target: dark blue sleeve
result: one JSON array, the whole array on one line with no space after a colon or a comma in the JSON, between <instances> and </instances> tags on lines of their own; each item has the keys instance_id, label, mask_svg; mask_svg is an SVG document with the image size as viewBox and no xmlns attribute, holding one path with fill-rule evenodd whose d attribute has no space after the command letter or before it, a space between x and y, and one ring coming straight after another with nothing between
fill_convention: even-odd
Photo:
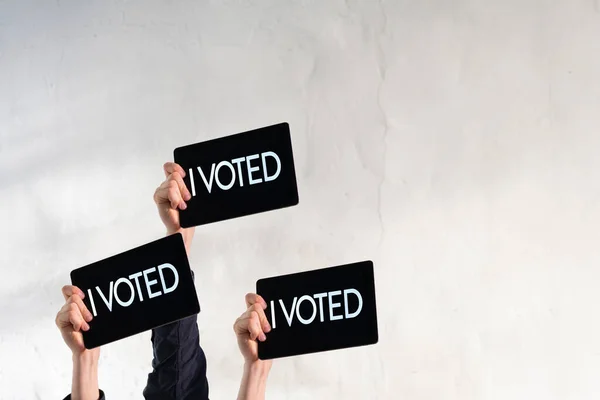
<instances>
[{"instance_id":1,"label":"dark blue sleeve","mask_svg":"<svg viewBox=\"0 0 600 400\"><path fill-rule=\"evenodd\" d=\"M179 321L153 329L151 339L153 350L152 372L148 376L147 385L143 392L144 398L148 400L209 400L209 388L206 373L207 367L205 355L199 343L199 332L197 324L197 316L195 315ZM105 400L104 392L100 391L98 400ZM70 394L63 400L71 400Z\"/></svg>"},{"instance_id":2,"label":"dark blue sleeve","mask_svg":"<svg viewBox=\"0 0 600 400\"><path fill-rule=\"evenodd\" d=\"M153 347L153 359L152 364L153 370L148 376L147 385L143 392L144 398L148 400L208 400L209 389L206 374L207 365L205 355L199 343L199 332L197 324L197 315L179 321L153 329L151 339Z\"/></svg>"}]
</instances>

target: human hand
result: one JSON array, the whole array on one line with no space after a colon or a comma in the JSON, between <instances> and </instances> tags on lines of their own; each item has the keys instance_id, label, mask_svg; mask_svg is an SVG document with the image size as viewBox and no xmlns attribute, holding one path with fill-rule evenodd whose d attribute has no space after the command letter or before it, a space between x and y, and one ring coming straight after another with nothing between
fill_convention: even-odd
<instances>
[{"instance_id":1,"label":"human hand","mask_svg":"<svg viewBox=\"0 0 600 400\"><path fill-rule=\"evenodd\" d=\"M166 162L163 167L166 178L156 190L154 194L154 200L157 206L160 217L167 230L167 235L178 233L182 233L187 246L194 234L194 228L181 228L180 221L179 210L185 210L187 207L186 201L189 201L192 197L183 180L186 174L181 166L172 162Z\"/></svg>"},{"instance_id":2,"label":"human hand","mask_svg":"<svg viewBox=\"0 0 600 400\"><path fill-rule=\"evenodd\" d=\"M264 342L267 339L265 333L270 332L271 328L264 311L267 307L265 300L259 295L252 293L248 293L245 298L247 309L236 321L233 327L236 335L240 351L243 356L246 363L252 363L258 361L258 341Z\"/></svg>"},{"instance_id":3,"label":"human hand","mask_svg":"<svg viewBox=\"0 0 600 400\"><path fill-rule=\"evenodd\" d=\"M91 328L88 323L93 319L93 315L89 311L82 300L85 296L84 292L75 286L67 285L62 288L62 292L66 302L57 315L55 321L67 346L71 349L73 358L73 366L72 389L70 398L74 400L95 400L99 398L100 392L98 388L98 363L100 347L90 350L86 349L84 345L82 331L87 331Z\"/></svg>"},{"instance_id":4,"label":"human hand","mask_svg":"<svg viewBox=\"0 0 600 400\"><path fill-rule=\"evenodd\" d=\"M63 339L72 352L75 357L87 352L99 353L99 348L91 350L87 350L84 345L82 331L87 331L91 328L88 323L93 319L92 315L84 304L82 299L85 298L84 292L75 286L67 285L62 288L62 292L65 299L65 304L58 313L55 320L56 324L60 331Z\"/></svg>"},{"instance_id":5,"label":"human hand","mask_svg":"<svg viewBox=\"0 0 600 400\"><path fill-rule=\"evenodd\" d=\"M247 309L236 321L233 328L236 334L238 345L245 361L244 367L244 371L238 394L238 400L265 400L266 384L267 379L272 364L272 360L260 360L258 357L258 341L266 341L265 331L267 333L272 329L264 312L267 307L266 303L262 297L253 293L248 293L245 298Z\"/></svg>"}]
</instances>

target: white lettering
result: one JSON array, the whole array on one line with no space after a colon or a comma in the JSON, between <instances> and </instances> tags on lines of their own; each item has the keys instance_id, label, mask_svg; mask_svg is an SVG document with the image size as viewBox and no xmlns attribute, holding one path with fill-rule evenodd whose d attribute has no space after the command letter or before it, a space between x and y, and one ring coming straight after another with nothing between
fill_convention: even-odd
<instances>
[{"instance_id":1,"label":"white lettering","mask_svg":"<svg viewBox=\"0 0 600 400\"><path fill-rule=\"evenodd\" d=\"M262 161L264 177L264 181L266 182L276 180L279 175L281 171L281 162L279 158L276 153L269 151L268 152L262 153ZM276 173L270 176L269 176L267 172L266 157L267 157L269 156L275 159L277 164L277 168Z\"/></svg>"},{"instance_id":2,"label":"white lettering","mask_svg":"<svg viewBox=\"0 0 600 400\"><path fill-rule=\"evenodd\" d=\"M253 179L252 174L255 170L256 171L260 170L260 167L252 167L251 164L251 160L258 159L260 155L256 154L253 154L255 155L250 155L246 157L248 175L249 179L249 184L252 185L257 184L262 182L261 178L257 179Z\"/></svg>"},{"instance_id":3,"label":"white lettering","mask_svg":"<svg viewBox=\"0 0 600 400\"><path fill-rule=\"evenodd\" d=\"M98 315L97 314L95 304L92 293L91 289L88 289L88 296L90 300L91 305L94 317Z\"/></svg>"},{"instance_id":4,"label":"white lettering","mask_svg":"<svg viewBox=\"0 0 600 400\"><path fill-rule=\"evenodd\" d=\"M296 314L298 319L301 323L306 325L312 323L314 320L316 316L317 312L316 304L312 297L307 295L303 295L299 300L296 306ZM313 312L312 316L308 319L306 319L302 318L300 311L300 304L305 300L309 301L312 305L313 307Z\"/></svg>"},{"instance_id":5,"label":"white lettering","mask_svg":"<svg viewBox=\"0 0 600 400\"><path fill-rule=\"evenodd\" d=\"M329 307L330 321L343 319L343 316L341 315L334 316L333 313L333 309L341 306L341 303L333 303L332 301L332 297L334 296L341 295L342 292L339 290L331 292L328 293L329 303Z\"/></svg>"},{"instance_id":6,"label":"white lettering","mask_svg":"<svg viewBox=\"0 0 600 400\"><path fill-rule=\"evenodd\" d=\"M344 290L345 310L345 318L347 319L354 318L358 315L359 315L362 309L363 301L362 302L362 297L359 292L355 289L350 288L352 289L348 289ZM351 313L348 312L348 294L351 293L355 295L359 301L357 310L355 312Z\"/></svg>"},{"instance_id":7,"label":"white lettering","mask_svg":"<svg viewBox=\"0 0 600 400\"><path fill-rule=\"evenodd\" d=\"M140 278L142 276L142 272L138 272L129 276L129 279L135 280L136 286L140 301L141 302L143 301L143 297L139 281L139 276Z\"/></svg>"},{"instance_id":8,"label":"white lettering","mask_svg":"<svg viewBox=\"0 0 600 400\"><path fill-rule=\"evenodd\" d=\"M232 160L232 163L237 165L238 176L239 178L240 183L240 187L242 187L244 186L243 179L241 163L247 159L245 157L241 157Z\"/></svg>"},{"instance_id":9,"label":"white lettering","mask_svg":"<svg viewBox=\"0 0 600 400\"><path fill-rule=\"evenodd\" d=\"M324 310L324 302L328 302L329 316L328 320L331 321L356 318L361 312L363 307L363 298L359 291L353 288L348 289L317 293L312 295L304 295L300 297L294 297L289 312L285 305L283 299L279 299L279 303L289 327L291 327L295 315L298 320L301 324L307 325L314 322L318 312L320 322L324 322L327 319ZM304 318L301 312L302 303L306 301L310 302L312 306L312 315L308 318ZM277 301L270 300L272 328L276 329L276 314L275 305ZM339 315L334 313L336 308L342 308L341 302L335 302L335 296L342 296L343 293L344 310ZM355 295L358 302L356 309L352 312L350 309L349 299L350 295ZM318 309L316 300L318 300Z\"/></svg>"},{"instance_id":10,"label":"white lettering","mask_svg":"<svg viewBox=\"0 0 600 400\"><path fill-rule=\"evenodd\" d=\"M192 196L196 196L195 185L194 179L193 172L192 168L189 168L189 174L191 182Z\"/></svg>"},{"instance_id":11,"label":"white lettering","mask_svg":"<svg viewBox=\"0 0 600 400\"><path fill-rule=\"evenodd\" d=\"M199 166L197 168L206 187L208 191L208 193L211 193L213 181L215 173L215 165L213 162L212 166L209 181L207 181L205 176L202 170Z\"/></svg>"},{"instance_id":12,"label":"white lettering","mask_svg":"<svg viewBox=\"0 0 600 400\"><path fill-rule=\"evenodd\" d=\"M153 298L161 295L162 294L160 291L156 292L152 292L150 288L152 286L158 283L158 281L154 279L154 280L149 281L148 278L148 274L149 274L156 271L156 267L152 267L152 268L144 270L143 273L144 278L149 298Z\"/></svg>"},{"instance_id":13,"label":"white lettering","mask_svg":"<svg viewBox=\"0 0 600 400\"><path fill-rule=\"evenodd\" d=\"M277 328L276 327L275 313L274 302L272 301L270 301L271 307L272 330L273 329Z\"/></svg>"},{"instance_id":14,"label":"white lettering","mask_svg":"<svg viewBox=\"0 0 600 400\"><path fill-rule=\"evenodd\" d=\"M229 190L234 185L236 177L235 171L233 165L227 161L222 161L217 165L216 172L216 181L218 186L223 190ZM231 182L227 185L222 185L222 184L219 178L219 172L220 168L225 165L231 170L232 174L232 177Z\"/></svg>"},{"instance_id":15,"label":"white lettering","mask_svg":"<svg viewBox=\"0 0 600 400\"><path fill-rule=\"evenodd\" d=\"M326 292L323 293L319 293L314 295L313 297L319 300L320 320L320 322L324 322L323 303L323 298L328 296Z\"/></svg>"},{"instance_id":16,"label":"white lettering","mask_svg":"<svg viewBox=\"0 0 600 400\"><path fill-rule=\"evenodd\" d=\"M173 292L178 288L179 280L179 275L177 270L171 263L165 263L154 267L132 274L127 277L122 277L114 281L110 281L107 294L103 293L100 286L95 286L95 290L100 296L107 308L109 312L112 312L113 302L113 297L116 301L116 303L123 307L130 307L138 296L140 302L144 301L143 291L139 280L143 276L148 297L150 299ZM93 289L87 289L87 294L90 300L93 316L97 316L98 314L94 299ZM158 285L158 279L152 279L151 273L158 272L163 292L159 291L153 292L152 286ZM129 298L123 298L123 290L119 295L119 287L124 284L127 285L131 293ZM167 280L165 274L165 270L171 270L173 276L172 280L173 282L169 287L166 283L171 281L171 279Z\"/></svg>"},{"instance_id":17,"label":"white lettering","mask_svg":"<svg viewBox=\"0 0 600 400\"><path fill-rule=\"evenodd\" d=\"M121 306L126 307L130 306L133 302L135 298L135 290L132 283L128 279L124 278L119 278L116 282L114 288L114 295L115 299ZM130 299L126 302L122 302L118 295L118 286L122 283L126 283L129 287L131 291L131 295Z\"/></svg>"},{"instance_id":18,"label":"white lettering","mask_svg":"<svg viewBox=\"0 0 600 400\"><path fill-rule=\"evenodd\" d=\"M297 297L295 297L294 296L292 305L289 313L288 313L282 300L280 298L279 302L289 326L291 326L293 318L294 312L295 306L296 308Z\"/></svg>"},{"instance_id":19,"label":"white lettering","mask_svg":"<svg viewBox=\"0 0 600 400\"><path fill-rule=\"evenodd\" d=\"M166 263L159 266L158 269L159 274L162 285L163 290L163 294L166 294L172 292L177 288L179 280L178 273L174 266L170 263ZM170 269L173 273L175 278L173 285L171 287L167 288L163 274L163 269L164 269L166 268Z\"/></svg>"},{"instance_id":20,"label":"white lettering","mask_svg":"<svg viewBox=\"0 0 600 400\"><path fill-rule=\"evenodd\" d=\"M262 153L249 155L245 157L240 157L230 160L224 160L218 163L212 163L208 180L201 166L196 167L200 176L206 187L208 193L212 193L212 187L215 180L221 190L229 190L235 185L237 180L240 187L244 187L244 182L243 163L245 163L248 176L248 184L253 185L276 180L280 175L282 167L281 159L274 151L269 151ZM226 167L230 169L232 175L231 182L224 184L219 173L222 167ZM192 196L196 196L195 181L192 168L189 168L191 192ZM252 166L252 161L260 158L262 161L263 176L254 178L254 173L261 171L261 165ZM276 164L276 168L274 172L268 170L267 161L268 157L273 158Z\"/></svg>"},{"instance_id":21,"label":"white lettering","mask_svg":"<svg viewBox=\"0 0 600 400\"><path fill-rule=\"evenodd\" d=\"M113 289L114 282L112 281L110 282L109 291L109 299L108 301L98 286L96 286L96 289L100 295L100 296L106 305L110 313L112 310Z\"/></svg>"}]
</instances>

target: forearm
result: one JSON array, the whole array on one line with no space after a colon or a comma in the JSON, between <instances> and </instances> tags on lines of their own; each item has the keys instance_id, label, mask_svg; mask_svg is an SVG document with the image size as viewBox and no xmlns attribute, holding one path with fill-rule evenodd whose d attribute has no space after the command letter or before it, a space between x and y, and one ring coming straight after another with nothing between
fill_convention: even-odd
<instances>
[{"instance_id":1,"label":"forearm","mask_svg":"<svg viewBox=\"0 0 600 400\"><path fill-rule=\"evenodd\" d=\"M188 229L179 228L181 229L175 231L167 230L167 236L177 233L181 233L182 234L185 245L186 250L189 255L195 231L194 227L191 228L186 228Z\"/></svg>"},{"instance_id":2,"label":"forearm","mask_svg":"<svg viewBox=\"0 0 600 400\"><path fill-rule=\"evenodd\" d=\"M238 400L263 400L265 397L267 378L271 367L271 362L259 360L251 364L244 364L244 372L240 387L238 394Z\"/></svg>"},{"instance_id":3,"label":"forearm","mask_svg":"<svg viewBox=\"0 0 600 400\"><path fill-rule=\"evenodd\" d=\"M146 399L184 399L209 400L209 387L206 372L207 368L205 355L200 345L199 331L196 320L197 316L195 315L170 324L165 325L153 329L151 338L153 349L152 371L148 376L148 381L143 393Z\"/></svg>"},{"instance_id":4,"label":"forearm","mask_svg":"<svg viewBox=\"0 0 600 400\"><path fill-rule=\"evenodd\" d=\"M99 396L98 375L98 355L88 351L87 351L80 355L73 355L73 370L72 385L71 400L98 400Z\"/></svg>"}]
</instances>

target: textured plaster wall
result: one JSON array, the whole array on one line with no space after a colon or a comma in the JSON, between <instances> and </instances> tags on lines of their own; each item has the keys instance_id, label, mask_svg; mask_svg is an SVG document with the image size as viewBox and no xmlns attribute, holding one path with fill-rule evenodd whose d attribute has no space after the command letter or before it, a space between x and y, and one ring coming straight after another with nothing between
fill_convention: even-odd
<instances>
[{"instance_id":1,"label":"textured plaster wall","mask_svg":"<svg viewBox=\"0 0 600 400\"><path fill-rule=\"evenodd\" d=\"M2 0L0 12L0 399L59 399L70 390L70 355L53 323L62 302L60 287L69 281L69 270L161 237L163 230L152 201L153 191L163 178L161 169L174 147L283 121L291 124L300 194L298 207L198 228L190 257L203 310L200 316L201 341L208 357L212 399L234 399L242 367L231 325L244 308L243 295L262 277L369 259L376 263L380 342L375 346L276 361L269 382L269 399L546 399L595 399L600 395L600 320L598 316L600 269L600 2L589 0L494 0L200 1ZM99 382L112 399L139 399L149 369L151 351L148 332L102 348Z\"/></svg>"}]
</instances>

